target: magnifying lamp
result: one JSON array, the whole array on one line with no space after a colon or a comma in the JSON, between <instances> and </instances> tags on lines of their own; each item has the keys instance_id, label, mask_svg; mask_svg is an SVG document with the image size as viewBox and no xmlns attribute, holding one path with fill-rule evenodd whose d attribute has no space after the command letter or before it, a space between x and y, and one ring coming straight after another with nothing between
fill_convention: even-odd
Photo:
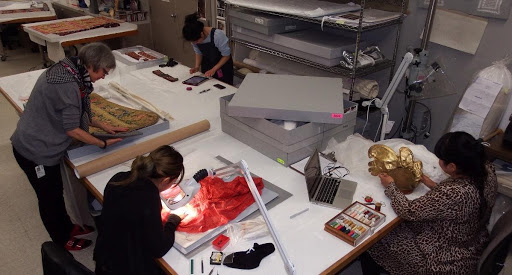
<instances>
[{"instance_id":1,"label":"magnifying lamp","mask_svg":"<svg viewBox=\"0 0 512 275\"><path fill-rule=\"evenodd\" d=\"M295 274L295 267L289 259L287 254L284 248L281 244L279 237L268 214L266 207L261 197L250 173L247 163L243 160L239 161L239 162L216 169L212 170L201 169L191 179L182 182L174 187L175 191L167 200L161 196L162 200L170 210L175 210L187 204L198 192L200 188L199 181L209 176L214 176L222 178L235 175L242 175L246 181L253 197L264 219L284 263L286 272L291 275Z\"/></svg>"}]
</instances>

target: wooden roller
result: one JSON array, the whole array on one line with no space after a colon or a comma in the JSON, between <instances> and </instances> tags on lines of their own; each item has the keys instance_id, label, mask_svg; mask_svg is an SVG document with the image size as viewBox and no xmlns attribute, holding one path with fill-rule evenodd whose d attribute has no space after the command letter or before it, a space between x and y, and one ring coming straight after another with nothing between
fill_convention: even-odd
<instances>
[{"instance_id":1,"label":"wooden roller","mask_svg":"<svg viewBox=\"0 0 512 275\"><path fill-rule=\"evenodd\" d=\"M162 135L133 146L127 147L115 152L78 166L75 169L76 178L83 178L101 171L134 158L139 155L142 155L151 151L163 145L168 145L205 131L209 130L210 124L208 120L203 120L201 121Z\"/></svg>"},{"instance_id":2,"label":"wooden roller","mask_svg":"<svg viewBox=\"0 0 512 275\"><path fill-rule=\"evenodd\" d=\"M503 130L499 128L497 128L497 129L488 135L482 138L482 141L486 142L493 138L494 136L498 135L503 134Z\"/></svg>"}]
</instances>

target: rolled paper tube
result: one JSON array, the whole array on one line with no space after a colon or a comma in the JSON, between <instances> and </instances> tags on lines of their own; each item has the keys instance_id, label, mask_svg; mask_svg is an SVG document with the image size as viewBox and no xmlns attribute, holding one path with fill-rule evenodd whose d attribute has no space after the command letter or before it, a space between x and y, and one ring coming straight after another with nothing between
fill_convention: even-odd
<instances>
[{"instance_id":1,"label":"rolled paper tube","mask_svg":"<svg viewBox=\"0 0 512 275\"><path fill-rule=\"evenodd\" d=\"M124 148L118 151L104 156L97 159L78 166L75 169L76 178L83 178L129 160L135 158L136 156L145 154L163 145L168 145L181 140L208 130L210 128L210 124L208 120L203 120L198 122L146 141L136 145Z\"/></svg>"}]
</instances>

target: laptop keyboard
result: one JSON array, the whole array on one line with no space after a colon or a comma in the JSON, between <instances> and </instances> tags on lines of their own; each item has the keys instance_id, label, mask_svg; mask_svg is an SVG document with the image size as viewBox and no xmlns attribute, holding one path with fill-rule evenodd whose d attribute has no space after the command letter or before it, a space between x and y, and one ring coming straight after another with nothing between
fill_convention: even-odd
<instances>
[{"instance_id":1,"label":"laptop keyboard","mask_svg":"<svg viewBox=\"0 0 512 275\"><path fill-rule=\"evenodd\" d=\"M315 200L321 202L325 203L332 204L337 193L340 182L339 180L330 178L323 178L320 188L320 189L315 198Z\"/></svg>"}]
</instances>

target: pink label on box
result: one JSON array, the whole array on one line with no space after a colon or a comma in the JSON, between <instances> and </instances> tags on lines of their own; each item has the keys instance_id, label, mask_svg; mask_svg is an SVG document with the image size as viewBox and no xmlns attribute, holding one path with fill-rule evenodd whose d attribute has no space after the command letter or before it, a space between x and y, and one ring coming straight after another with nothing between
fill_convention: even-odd
<instances>
[{"instance_id":1,"label":"pink label on box","mask_svg":"<svg viewBox=\"0 0 512 275\"><path fill-rule=\"evenodd\" d=\"M339 119L343 118L343 113L332 113L331 116L333 118Z\"/></svg>"}]
</instances>

